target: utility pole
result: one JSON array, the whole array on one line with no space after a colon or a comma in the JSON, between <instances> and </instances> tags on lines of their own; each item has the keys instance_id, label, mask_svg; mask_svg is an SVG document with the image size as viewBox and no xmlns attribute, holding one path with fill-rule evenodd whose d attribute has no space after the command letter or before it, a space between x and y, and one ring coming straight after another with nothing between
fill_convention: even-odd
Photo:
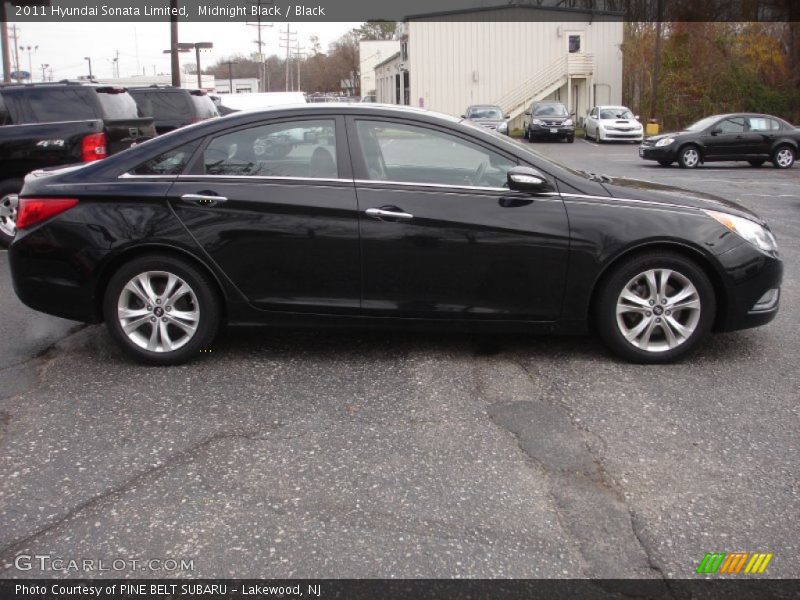
<instances>
[{"instance_id":1,"label":"utility pole","mask_svg":"<svg viewBox=\"0 0 800 600\"><path fill-rule=\"evenodd\" d=\"M93 79L92 66L92 64L91 57L86 56L88 57L85 57L85 60L88 61L89 74L89 78L90 80Z\"/></svg>"},{"instance_id":2,"label":"utility pole","mask_svg":"<svg viewBox=\"0 0 800 600\"><path fill-rule=\"evenodd\" d=\"M12 27L12 35L14 42L14 63L15 61L14 71L18 73L20 71L19 58L19 46L18 42L19 32L19 28L14 24ZM16 80L19 81L19 79Z\"/></svg>"},{"instance_id":3,"label":"utility pole","mask_svg":"<svg viewBox=\"0 0 800 600\"><path fill-rule=\"evenodd\" d=\"M663 0L657 0L656 33L654 53L653 78L652 82L650 116L651 120L656 118L657 106L658 86L659 72L661 57L661 40L662 28Z\"/></svg>"},{"instance_id":4,"label":"utility pole","mask_svg":"<svg viewBox=\"0 0 800 600\"><path fill-rule=\"evenodd\" d=\"M172 84L175 88L181 86L180 68L178 51L178 28L177 5L177 0L170 0L171 15L170 18L170 40L171 62L171 74Z\"/></svg>"},{"instance_id":5,"label":"utility pole","mask_svg":"<svg viewBox=\"0 0 800 600\"><path fill-rule=\"evenodd\" d=\"M8 35L7 14L7 9L5 0L0 0L0 43L2 46L2 65L4 81L6 84L11 82L10 72L11 68L10 63L10 55L8 43L9 41Z\"/></svg>"},{"instance_id":6,"label":"utility pole","mask_svg":"<svg viewBox=\"0 0 800 600\"><path fill-rule=\"evenodd\" d=\"M262 3L262 0L257 0L253 4L259 7L257 23L246 23L247 26L253 26L257 28L257 40L254 42L257 46L259 69L259 87L261 91L265 91L265 87L264 76L265 70L263 50L265 43L262 39L262 29L274 27L272 23L268 24L262 24L260 7Z\"/></svg>"},{"instance_id":7,"label":"utility pole","mask_svg":"<svg viewBox=\"0 0 800 600\"><path fill-rule=\"evenodd\" d=\"M287 22L285 34L281 38L281 45L286 47L286 51L285 76L286 80L285 85L285 91L290 91L290 80L291 76L290 65L290 59L292 44L296 42L296 38L297 32L292 32L289 22L288 24Z\"/></svg>"},{"instance_id":8,"label":"utility pole","mask_svg":"<svg viewBox=\"0 0 800 600\"><path fill-rule=\"evenodd\" d=\"M228 65L229 73L229 77L230 93L233 94L235 93L234 89L233 80L233 72L232 67L234 64L238 64L237 62L233 61L227 61L221 64L226 64Z\"/></svg>"},{"instance_id":9,"label":"utility pole","mask_svg":"<svg viewBox=\"0 0 800 600\"><path fill-rule=\"evenodd\" d=\"M47 81L46 72L47 68L51 65L47 64L41 64L42 74L42 82L43 82Z\"/></svg>"},{"instance_id":10,"label":"utility pole","mask_svg":"<svg viewBox=\"0 0 800 600\"><path fill-rule=\"evenodd\" d=\"M298 41L295 47L295 57L297 69L296 86L296 91L301 91L300 79L300 75L301 59L305 57L305 55L300 46Z\"/></svg>"},{"instance_id":11,"label":"utility pole","mask_svg":"<svg viewBox=\"0 0 800 600\"><path fill-rule=\"evenodd\" d=\"M31 83L33 81L32 64L32 53L36 53L38 50L38 45L33 46L29 45L27 46L23 46L23 50L27 51L29 62L28 78Z\"/></svg>"}]
</instances>

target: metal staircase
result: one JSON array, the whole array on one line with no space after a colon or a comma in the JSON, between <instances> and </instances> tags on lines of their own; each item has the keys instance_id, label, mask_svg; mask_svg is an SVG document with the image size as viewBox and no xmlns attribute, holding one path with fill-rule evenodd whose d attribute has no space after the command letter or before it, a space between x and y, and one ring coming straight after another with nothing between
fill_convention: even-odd
<instances>
[{"instance_id":1,"label":"metal staircase","mask_svg":"<svg viewBox=\"0 0 800 600\"><path fill-rule=\"evenodd\" d=\"M558 58L546 68L497 99L494 103L513 119L521 115L529 106L531 102L545 98L569 82L570 78L583 78L592 76L594 69L594 58L593 54L577 53L571 53Z\"/></svg>"}]
</instances>

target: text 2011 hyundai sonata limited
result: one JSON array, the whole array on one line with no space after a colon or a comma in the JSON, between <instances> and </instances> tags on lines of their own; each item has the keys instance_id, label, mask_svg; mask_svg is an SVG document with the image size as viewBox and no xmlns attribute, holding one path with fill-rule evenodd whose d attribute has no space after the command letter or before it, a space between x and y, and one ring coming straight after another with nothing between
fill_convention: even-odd
<instances>
[{"instance_id":1,"label":"text 2011 hyundai sonata limited","mask_svg":"<svg viewBox=\"0 0 800 600\"><path fill-rule=\"evenodd\" d=\"M758 216L731 202L675 188L584 173L549 161L507 138L449 117L418 110L363 104L292 107L238 114L181 129L94 164L29 175L21 194L16 237L9 252L15 290L25 304L47 313L88 322L105 321L113 337L134 357L152 363L176 363L190 358L210 345L221 323L419 325L511 331L584 332L592 325L611 349L632 361L665 363L690 351L710 333L759 326L775 318L783 268L772 233Z\"/></svg>"}]
</instances>

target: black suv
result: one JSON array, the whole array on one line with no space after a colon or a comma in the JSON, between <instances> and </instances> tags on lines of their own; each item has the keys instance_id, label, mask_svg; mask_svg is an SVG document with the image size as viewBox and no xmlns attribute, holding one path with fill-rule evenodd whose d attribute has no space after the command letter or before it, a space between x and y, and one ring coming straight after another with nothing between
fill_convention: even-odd
<instances>
[{"instance_id":1,"label":"black suv","mask_svg":"<svg viewBox=\"0 0 800 600\"><path fill-rule=\"evenodd\" d=\"M151 86L140 88L130 88L129 91L136 101L144 115L154 118L156 131L159 135L199 121L220 116L217 108L211 98L205 91L170 87Z\"/></svg>"},{"instance_id":2,"label":"black suv","mask_svg":"<svg viewBox=\"0 0 800 600\"><path fill-rule=\"evenodd\" d=\"M56 83L0 85L0 245L6 245L14 238L17 197L26 175L36 169L76 163L96 161L154 136L153 120L142 115L134 100L125 88L66 81Z\"/></svg>"},{"instance_id":3,"label":"black suv","mask_svg":"<svg viewBox=\"0 0 800 600\"><path fill-rule=\"evenodd\" d=\"M524 123L524 136L528 141L532 142L538 139L563 139L570 143L574 142L575 129L574 120L563 103L551 101L536 101L531 104L529 110L523 113L531 119Z\"/></svg>"}]
</instances>

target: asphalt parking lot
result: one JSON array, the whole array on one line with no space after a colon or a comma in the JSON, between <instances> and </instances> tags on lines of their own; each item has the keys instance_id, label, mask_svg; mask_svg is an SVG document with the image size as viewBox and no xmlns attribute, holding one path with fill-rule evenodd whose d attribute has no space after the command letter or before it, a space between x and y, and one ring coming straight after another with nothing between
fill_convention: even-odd
<instances>
[{"instance_id":1,"label":"asphalt parking lot","mask_svg":"<svg viewBox=\"0 0 800 600\"><path fill-rule=\"evenodd\" d=\"M5 252L0 252L0 375L0 578L52 576L195 577L691 577L706 551L774 552L767 576L800 577L800 449L798 445L800 381L800 190L800 169L752 168L743 163L704 166L691 172L639 160L635 145L576 142L534 144L536 150L583 170L645 179L723 195L758 211L773 225L786 265L780 316L768 327L717 336L690 360L671 366L636 366L618 361L594 339L324 331L228 330L209 355L182 367L144 368L124 358L101 326L81 327L26 310L11 291ZM101 572L20 570L18 557L32 554L72 560L190 560L193 568L169 572L143 566Z\"/></svg>"}]
</instances>

